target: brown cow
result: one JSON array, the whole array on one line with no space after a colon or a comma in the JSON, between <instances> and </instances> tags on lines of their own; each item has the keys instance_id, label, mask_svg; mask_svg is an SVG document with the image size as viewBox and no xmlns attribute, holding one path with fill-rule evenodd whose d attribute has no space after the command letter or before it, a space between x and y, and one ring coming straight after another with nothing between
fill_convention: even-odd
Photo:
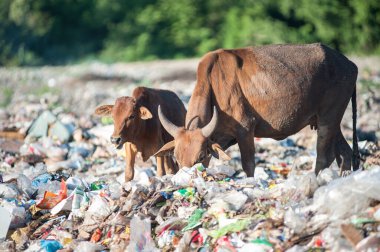
<instances>
[{"instance_id":1,"label":"brown cow","mask_svg":"<svg viewBox=\"0 0 380 252\"><path fill-rule=\"evenodd\" d=\"M157 115L157 107L160 105L164 110L170 120L179 125L184 124L185 120L186 110L183 104L176 94L170 91L140 87L136 87L133 92L132 97L123 97L117 98L115 105L106 105L100 106L96 109L95 114L104 116L108 115L112 115L114 122L114 131L111 137L111 142L120 150L124 144L126 155L125 181L133 180L134 175L134 165L136 154L140 152L144 162L157 151L166 143L174 139L162 128ZM157 157L157 175L172 174L178 169L170 157Z\"/></svg>"},{"instance_id":2,"label":"brown cow","mask_svg":"<svg viewBox=\"0 0 380 252\"><path fill-rule=\"evenodd\" d=\"M189 104L186 120L186 128L176 126L159 110L160 120L167 131L175 137L175 141L164 146L156 155L161 156L174 149L174 154L180 166L191 166L200 161L206 162L210 153L226 159L225 149L237 142L240 149L243 169L250 176L254 176L254 137L265 137L281 140L297 132L308 125L318 130L316 173L329 166L335 158L342 172L350 172L352 157L354 170L358 168L358 151L356 135L356 81L358 71L356 65L338 52L320 43L304 45L273 45L232 50L216 50L205 55L200 62L197 71L197 82ZM340 129L340 123L346 108L351 98L353 107L353 122L354 156Z\"/></svg>"}]
</instances>

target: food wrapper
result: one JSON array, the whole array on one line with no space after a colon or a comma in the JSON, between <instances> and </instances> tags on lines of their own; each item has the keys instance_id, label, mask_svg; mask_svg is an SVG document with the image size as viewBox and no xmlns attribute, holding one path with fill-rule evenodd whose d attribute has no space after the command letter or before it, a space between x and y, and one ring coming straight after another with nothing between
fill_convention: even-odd
<instances>
[{"instance_id":1,"label":"food wrapper","mask_svg":"<svg viewBox=\"0 0 380 252\"><path fill-rule=\"evenodd\" d=\"M37 205L38 208L45 209L51 209L64 199L67 198L67 189L65 181L62 179L61 183L61 187L59 193L57 194L47 191L45 192L44 197Z\"/></svg>"},{"instance_id":2,"label":"food wrapper","mask_svg":"<svg viewBox=\"0 0 380 252\"><path fill-rule=\"evenodd\" d=\"M90 241L94 243L98 242L100 239L102 235L102 233L101 229L97 228L94 232L92 236L91 237Z\"/></svg>"}]
</instances>

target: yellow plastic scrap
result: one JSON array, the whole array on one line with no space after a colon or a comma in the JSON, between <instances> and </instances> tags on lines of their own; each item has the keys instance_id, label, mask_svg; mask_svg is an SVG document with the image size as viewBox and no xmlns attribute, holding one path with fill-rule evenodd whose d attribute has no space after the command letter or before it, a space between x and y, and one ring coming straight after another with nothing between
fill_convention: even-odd
<instances>
[{"instance_id":1,"label":"yellow plastic scrap","mask_svg":"<svg viewBox=\"0 0 380 252\"><path fill-rule=\"evenodd\" d=\"M24 237L27 236L27 235L30 231L30 227L25 227L23 228L19 228L11 235L11 239L17 243L21 243Z\"/></svg>"},{"instance_id":2,"label":"yellow plastic scrap","mask_svg":"<svg viewBox=\"0 0 380 252\"><path fill-rule=\"evenodd\" d=\"M267 188L271 189L277 186L276 182L274 181L270 181L269 183L269 187Z\"/></svg>"},{"instance_id":3,"label":"yellow plastic scrap","mask_svg":"<svg viewBox=\"0 0 380 252\"><path fill-rule=\"evenodd\" d=\"M290 171L292 169L284 165L280 166L272 165L270 166L270 170L271 170L279 174L287 176Z\"/></svg>"},{"instance_id":4,"label":"yellow plastic scrap","mask_svg":"<svg viewBox=\"0 0 380 252\"><path fill-rule=\"evenodd\" d=\"M108 246L111 242L112 239L111 238L108 238L104 239L101 243L101 245L106 246Z\"/></svg>"},{"instance_id":5,"label":"yellow plastic scrap","mask_svg":"<svg viewBox=\"0 0 380 252\"><path fill-rule=\"evenodd\" d=\"M40 211L43 210L43 209L36 206L36 204L32 205L29 209L29 210L33 217Z\"/></svg>"},{"instance_id":6,"label":"yellow plastic scrap","mask_svg":"<svg viewBox=\"0 0 380 252\"><path fill-rule=\"evenodd\" d=\"M70 244L72 242L72 238L66 237L64 238L63 238L62 242L63 246Z\"/></svg>"}]
</instances>

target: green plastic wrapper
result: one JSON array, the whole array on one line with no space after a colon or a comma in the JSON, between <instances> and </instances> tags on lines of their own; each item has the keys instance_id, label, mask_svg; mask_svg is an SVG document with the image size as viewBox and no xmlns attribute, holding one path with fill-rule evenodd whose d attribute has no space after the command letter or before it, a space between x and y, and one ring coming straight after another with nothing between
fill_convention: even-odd
<instances>
[{"instance_id":1,"label":"green plastic wrapper","mask_svg":"<svg viewBox=\"0 0 380 252\"><path fill-rule=\"evenodd\" d=\"M225 226L220 229L211 231L209 234L212 237L216 239L217 239L227 234L228 233L234 232L238 232L246 228L250 222L249 220L238 220L237 222L229 224L230 225Z\"/></svg>"},{"instance_id":2,"label":"green plastic wrapper","mask_svg":"<svg viewBox=\"0 0 380 252\"><path fill-rule=\"evenodd\" d=\"M198 164L196 168L197 168L197 170L201 172L205 170L204 166L202 164Z\"/></svg>"},{"instance_id":3,"label":"green plastic wrapper","mask_svg":"<svg viewBox=\"0 0 380 252\"><path fill-rule=\"evenodd\" d=\"M105 187L105 181L98 181L91 183L90 187L91 191L94 191L99 190Z\"/></svg>"},{"instance_id":4,"label":"green plastic wrapper","mask_svg":"<svg viewBox=\"0 0 380 252\"><path fill-rule=\"evenodd\" d=\"M273 243L272 245L267 239L263 238L259 239L260 238L256 239L250 242L253 243L258 244L262 244L268 246L273 247Z\"/></svg>"},{"instance_id":5,"label":"green plastic wrapper","mask_svg":"<svg viewBox=\"0 0 380 252\"><path fill-rule=\"evenodd\" d=\"M355 225L359 225L368 223L372 223L376 222L376 220L371 218L358 218L351 220L351 223Z\"/></svg>"},{"instance_id":6,"label":"green plastic wrapper","mask_svg":"<svg viewBox=\"0 0 380 252\"><path fill-rule=\"evenodd\" d=\"M190 187L186 188L180 189L175 192L174 191L174 196L181 197L189 198L193 197L195 193L195 189Z\"/></svg>"},{"instance_id":7,"label":"green plastic wrapper","mask_svg":"<svg viewBox=\"0 0 380 252\"><path fill-rule=\"evenodd\" d=\"M188 225L181 231L184 232L190 230L201 224L200 220L202 217L205 211L204 209L196 209L190 217L188 221Z\"/></svg>"}]
</instances>

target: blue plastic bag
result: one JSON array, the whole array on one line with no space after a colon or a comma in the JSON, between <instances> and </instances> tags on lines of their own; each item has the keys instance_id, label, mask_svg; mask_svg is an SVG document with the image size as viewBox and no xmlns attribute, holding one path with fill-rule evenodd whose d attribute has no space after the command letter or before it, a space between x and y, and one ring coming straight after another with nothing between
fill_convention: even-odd
<instances>
[{"instance_id":1,"label":"blue plastic bag","mask_svg":"<svg viewBox=\"0 0 380 252\"><path fill-rule=\"evenodd\" d=\"M56 252L56 251L61 249L64 247L58 241L54 240L41 240L40 243L41 247L47 252Z\"/></svg>"}]
</instances>

